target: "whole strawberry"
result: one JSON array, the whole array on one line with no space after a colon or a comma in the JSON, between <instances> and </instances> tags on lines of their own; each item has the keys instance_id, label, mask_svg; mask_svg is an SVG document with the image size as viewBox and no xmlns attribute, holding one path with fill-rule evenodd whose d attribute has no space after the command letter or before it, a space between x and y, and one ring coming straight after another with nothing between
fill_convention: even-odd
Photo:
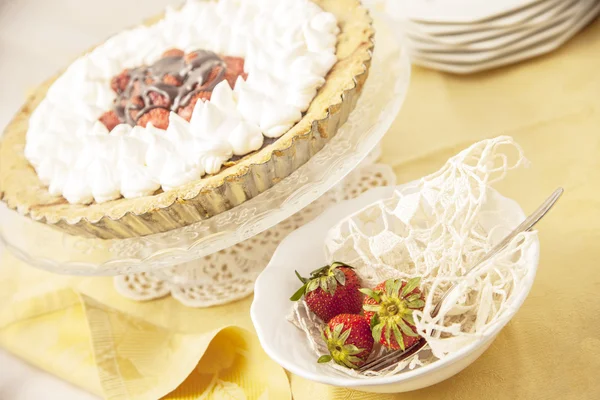
<instances>
[{"instance_id":1,"label":"whole strawberry","mask_svg":"<svg viewBox=\"0 0 600 400\"><path fill-rule=\"evenodd\" d=\"M340 314L330 320L327 326L322 332L322 336L327 345L328 350L330 354L321 356L318 360L319 363L324 363L332 360L341 365L354 369L364 365L372 350L374 343L369 324L365 317L357 314Z\"/></svg>"},{"instance_id":2,"label":"whole strawberry","mask_svg":"<svg viewBox=\"0 0 600 400\"><path fill-rule=\"evenodd\" d=\"M414 310L422 310L425 304L423 295L419 288L421 278L412 278L408 282L398 279L391 279L381 283L373 289L360 289L366 295L363 307L365 311L365 316L369 322L374 340L386 347L395 350L400 349L404 350L411 347L419 341L419 336L414 325L413 314Z\"/></svg>"},{"instance_id":3,"label":"whole strawberry","mask_svg":"<svg viewBox=\"0 0 600 400\"><path fill-rule=\"evenodd\" d=\"M299 300L304 294L307 307L322 320L326 322L337 315L342 314L357 314L361 313L362 305L362 295L359 290L360 284L358 277L351 267L342 263L335 262L330 266L326 266L313 271L308 279L301 277L296 270L296 274L304 285L289 299L295 301Z\"/></svg>"}]
</instances>

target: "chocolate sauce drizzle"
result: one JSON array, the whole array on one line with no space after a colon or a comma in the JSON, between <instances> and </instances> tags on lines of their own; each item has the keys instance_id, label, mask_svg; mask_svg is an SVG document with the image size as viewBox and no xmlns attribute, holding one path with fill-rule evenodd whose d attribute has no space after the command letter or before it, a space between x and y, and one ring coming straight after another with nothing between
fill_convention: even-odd
<instances>
[{"instance_id":1,"label":"chocolate sauce drizzle","mask_svg":"<svg viewBox=\"0 0 600 400\"><path fill-rule=\"evenodd\" d=\"M169 109L175 112L181 107L185 107L198 92L212 91L217 84L223 80L226 70L226 63L215 52L199 50L189 54L185 57L177 55L163 57L150 66L144 66L129 70L129 81L125 89L120 93L115 101L115 111L120 120L133 126L137 125L137 120L152 109L159 108ZM158 93L166 98L170 106L158 105L153 104L149 95L152 92ZM139 86L139 92L144 104L137 104L132 102L133 93L136 88L136 82ZM178 86L166 83L162 81L167 74L178 79L182 84ZM220 67L217 76L210 82L206 82L210 74L216 67ZM132 117L132 110L135 117Z\"/></svg>"}]
</instances>

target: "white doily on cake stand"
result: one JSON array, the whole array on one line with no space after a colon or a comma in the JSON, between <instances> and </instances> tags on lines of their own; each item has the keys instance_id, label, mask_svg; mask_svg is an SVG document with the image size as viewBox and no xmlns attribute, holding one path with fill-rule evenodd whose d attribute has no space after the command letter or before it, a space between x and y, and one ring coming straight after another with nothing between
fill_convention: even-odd
<instances>
[{"instance_id":1,"label":"white doily on cake stand","mask_svg":"<svg viewBox=\"0 0 600 400\"><path fill-rule=\"evenodd\" d=\"M115 288L122 295L133 300L144 301L160 298L170 295L185 306L192 307L208 307L228 303L250 295L253 291L254 281L267 264L279 244L288 234L309 222L335 203L353 198L374 187L395 185L396 179L392 169L388 165L372 163L380 154L380 146L357 169L352 172L340 183L307 207L275 226L261 233L235 245L195 261L151 272L142 272L114 277Z\"/></svg>"}]
</instances>

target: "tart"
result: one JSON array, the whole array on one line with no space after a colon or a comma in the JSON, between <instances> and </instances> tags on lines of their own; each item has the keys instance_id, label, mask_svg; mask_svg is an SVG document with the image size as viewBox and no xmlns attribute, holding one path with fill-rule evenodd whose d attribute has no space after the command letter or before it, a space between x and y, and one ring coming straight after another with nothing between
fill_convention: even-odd
<instances>
[{"instance_id":1,"label":"tart","mask_svg":"<svg viewBox=\"0 0 600 400\"><path fill-rule=\"evenodd\" d=\"M373 32L370 17L358 0L221 0L217 2L189 1L179 10L168 10L159 21L122 32L75 61L63 74L38 87L6 129L0 145L0 199L20 213L74 235L107 239L127 238L158 233L186 226L230 209L267 190L309 160L333 137L354 107L367 77L371 58Z\"/></svg>"}]
</instances>

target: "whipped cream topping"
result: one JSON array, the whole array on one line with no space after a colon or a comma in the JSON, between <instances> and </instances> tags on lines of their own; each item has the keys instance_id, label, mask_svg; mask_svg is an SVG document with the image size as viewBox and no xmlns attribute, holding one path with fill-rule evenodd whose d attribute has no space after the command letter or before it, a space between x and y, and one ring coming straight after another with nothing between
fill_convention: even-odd
<instances>
[{"instance_id":1,"label":"whipped cream topping","mask_svg":"<svg viewBox=\"0 0 600 400\"><path fill-rule=\"evenodd\" d=\"M70 203L101 203L122 197L129 198L151 195L161 188L166 191L220 171L224 163L234 156L243 156L261 148L265 137L278 138L298 122L325 81L325 76L336 62L335 47L339 30L335 16L322 10L310 0L222 0L216 1L189 1L179 10L167 9L164 19L150 27L142 26L122 32L71 64L49 89L46 97L31 115L24 154L52 195L62 196ZM121 123L110 132L97 118L111 108L116 96L110 86L110 79L123 70L154 63L167 49L178 48L187 52L203 49L226 55L244 57L247 81L239 77L233 89L226 80L214 87L210 101L198 101L189 122L171 111L166 131L148 124L145 128Z\"/></svg>"}]
</instances>

